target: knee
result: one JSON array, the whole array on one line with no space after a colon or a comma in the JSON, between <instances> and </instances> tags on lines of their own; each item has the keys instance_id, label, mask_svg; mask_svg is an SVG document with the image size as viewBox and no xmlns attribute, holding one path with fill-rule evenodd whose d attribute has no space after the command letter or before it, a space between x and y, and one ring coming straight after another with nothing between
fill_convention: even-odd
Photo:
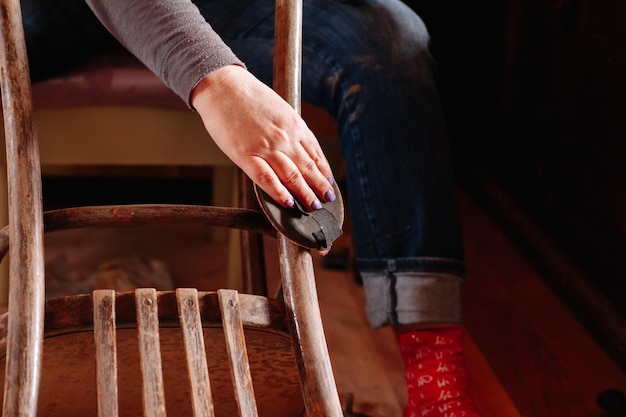
<instances>
[{"instance_id":1,"label":"knee","mask_svg":"<svg viewBox=\"0 0 626 417\"><path fill-rule=\"evenodd\" d=\"M405 54L412 55L428 48L430 40L429 34L425 24L420 17L416 14L401 1L387 1L372 2L373 24L369 27L369 31L372 35L374 46L384 51L394 52L401 57Z\"/></svg>"},{"instance_id":2,"label":"knee","mask_svg":"<svg viewBox=\"0 0 626 417\"><path fill-rule=\"evenodd\" d=\"M338 37L343 39L338 42L334 43L335 47L341 48L340 55L344 57L344 62L350 62L376 68L414 69L418 66L430 66L431 61L429 49L430 37L425 24L413 11L400 1L380 0L365 0L346 3L344 7L348 8L348 15L343 25L337 25Z\"/></svg>"},{"instance_id":3,"label":"knee","mask_svg":"<svg viewBox=\"0 0 626 417\"><path fill-rule=\"evenodd\" d=\"M429 34L423 21L407 6L399 0L357 0L346 2L322 0L312 0L308 5L314 5L305 16L310 16L305 23L303 38L305 45L303 85L306 94L333 114L347 98L356 102L366 94L379 97L405 97L420 88L433 86L434 63L429 51Z\"/></svg>"}]
</instances>

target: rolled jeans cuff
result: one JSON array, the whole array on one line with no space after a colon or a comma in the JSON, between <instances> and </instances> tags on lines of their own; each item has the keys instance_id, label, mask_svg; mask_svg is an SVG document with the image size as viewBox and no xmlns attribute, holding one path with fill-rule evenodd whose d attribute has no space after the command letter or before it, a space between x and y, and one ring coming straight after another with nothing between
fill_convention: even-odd
<instances>
[{"instance_id":1,"label":"rolled jeans cuff","mask_svg":"<svg viewBox=\"0 0 626 417\"><path fill-rule=\"evenodd\" d=\"M460 323L462 319L461 295L463 282L461 277L447 273L423 272L361 272L366 300L366 311L373 329L387 325L425 323Z\"/></svg>"}]
</instances>

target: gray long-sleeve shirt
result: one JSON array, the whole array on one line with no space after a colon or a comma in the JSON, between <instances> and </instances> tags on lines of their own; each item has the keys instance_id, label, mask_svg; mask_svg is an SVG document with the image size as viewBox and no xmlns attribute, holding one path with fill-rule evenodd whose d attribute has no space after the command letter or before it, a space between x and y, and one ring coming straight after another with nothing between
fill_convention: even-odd
<instances>
[{"instance_id":1,"label":"gray long-sleeve shirt","mask_svg":"<svg viewBox=\"0 0 626 417\"><path fill-rule=\"evenodd\" d=\"M215 69L231 64L244 65L205 20L196 6L189 0L87 0L88 4L104 25L124 46L150 69L169 87L190 105L190 93L202 78Z\"/></svg>"}]
</instances>

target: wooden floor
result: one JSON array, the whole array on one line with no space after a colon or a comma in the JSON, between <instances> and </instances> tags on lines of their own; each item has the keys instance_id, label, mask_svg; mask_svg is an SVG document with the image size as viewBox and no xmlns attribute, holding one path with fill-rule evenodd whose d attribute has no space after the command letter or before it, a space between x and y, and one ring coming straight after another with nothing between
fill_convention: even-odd
<instances>
[{"instance_id":1,"label":"wooden floor","mask_svg":"<svg viewBox=\"0 0 626 417\"><path fill-rule=\"evenodd\" d=\"M626 376L589 336L521 254L467 195L461 193L460 197L469 272L465 294L466 324L476 343L521 415L531 417L604 416L606 412L596 404L596 395L609 388L626 389Z\"/></svg>"},{"instance_id":2,"label":"wooden floor","mask_svg":"<svg viewBox=\"0 0 626 417\"><path fill-rule=\"evenodd\" d=\"M595 404L596 394L608 388L626 389L626 377L581 328L523 257L468 195L459 190L459 199L465 236L468 273L465 295L467 358L475 396L483 417L552 417L603 416L603 410ZM114 270L139 259L153 259L152 268L172 279L177 286L194 286L208 291L222 285L227 266L226 247L211 242L206 231L195 228L145 228L119 231L104 229L49 234L46 238L47 271L51 278L50 288L69 285L95 273L116 277ZM329 349L337 383L342 399L354 394L354 411L377 417L401 417L406 398L402 365L393 333L390 329L371 330L363 311L363 293L352 272L323 269L320 256L314 255L317 271L318 290ZM269 248L267 257L270 270L276 267L274 250Z\"/></svg>"}]
</instances>

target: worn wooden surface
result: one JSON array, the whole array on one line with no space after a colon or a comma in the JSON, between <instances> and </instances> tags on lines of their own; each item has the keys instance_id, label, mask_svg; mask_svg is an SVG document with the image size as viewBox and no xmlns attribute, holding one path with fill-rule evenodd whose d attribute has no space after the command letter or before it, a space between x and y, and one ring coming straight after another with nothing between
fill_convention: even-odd
<instances>
[{"instance_id":1,"label":"worn wooden surface","mask_svg":"<svg viewBox=\"0 0 626 417\"><path fill-rule=\"evenodd\" d=\"M19 1L1 1L0 6L1 29L0 40L0 63L2 102L5 131L5 140L7 160L7 174L10 234L13 247L9 255L9 291L8 298L14 312L8 322L8 345L6 355L6 376L12 381L4 390L3 416L19 417L33 415L36 408L42 354L43 334L44 269L41 179L37 142L32 111L33 105L32 101L26 50Z\"/></svg>"},{"instance_id":2,"label":"worn wooden surface","mask_svg":"<svg viewBox=\"0 0 626 417\"><path fill-rule=\"evenodd\" d=\"M337 392L320 315L313 264L310 252L280 234L278 234L278 253L286 311L287 322L296 347L294 352L300 373L307 414L311 417L341 417L343 413ZM302 34L302 0L277 0L276 4L274 40L275 44L273 89L299 113L301 109Z\"/></svg>"},{"instance_id":3,"label":"worn wooden surface","mask_svg":"<svg viewBox=\"0 0 626 417\"><path fill-rule=\"evenodd\" d=\"M96 367L96 373L98 416L104 416L115 417L119 416L118 395L117 364L116 324L115 319L115 295L113 290L98 290L93 293L94 332Z\"/></svg>"},{"instance_id":4,"label":"worn wooden surface","mask_svg":"<svg viewBox=\"0 0 626 417\"><path fill-rule=\"evenodd\" d=\"M467 325L473 338L522 415L531 417L602 416L604 411L596 404L596 396L603 390L614 387L621 389L626 388L626 376L586 331L532 266L485 213L467 195L461 194L461 210L463 214L469 272L465 295L465 312Z\"/></svg>"},{"instance_id":5,"label":"worn wooden surface","mask_svg":"<svg viewBox=\"0 0 626 417\"><path fill-rule=\"evenodd\" d=\"M159 332L158 309L156 290L152 289L141 289L136 291L137 318L139 342L140 363L142 375L144 415L148 417L166 417L164 385L163 378Z\"/></svg>"},{"instance_id":6,"label":"worn wooden surface","mask_svg":"<svg viewBox=\"0 0 626 417\"><path fill-rule=\"evenodd\" d=\"M39 402L40 414L48 417L96 415L97 406L102 409L100 393L113 389L105 380L105 391L96 382L96 373L118 381L119 409L113 402L104 406L114 415L117 408L121 417L140 415L158 416L171 415L182 417L213 416L208 403L206 377L207 367L202 364L200 353L206 355L214 402L215 415L238 415L238 402L242 404L242 416L255 416L253 410L235 397L243 391L235 391L232 373L240 375L241 357L249 351L249 372L243 387L255 386L260 414L284 417L298 416L305 410L291 341L279 303L269 302L266 298L242 294L235 303L232 293L221 304L215 292L197 294L196 289L182 289L175 292L157 292L151 289L140 289L135 293L118 293L108 300L109 291L96 291L95 304L88 294L48 302L46 324L50 337L45 338L41 396ZM115 367L110 358L112 305L117 307L117 328L115 334L119 366ZM225 334L221 329L220 304L229 310L226 321L235 328ZM93 359L95 350L106 352L98 366L94 366ZM96 338L92 332L90 316L94 311L97 324ZM5 341L5 321L0 327L0 341ZM201 318L203 323L202 330L194 326ZM179 329L179 320L186 324L184 332ZM245 333L235 330L246 325ZM191 381L187 368L192 368ZM72 307L76 313L68 313ZM193 361L187 364L190 355Z\"/></svg>"},{"instance_id":7,"label":"worn wooden surface","mask_svg":"<svg viewBox=\"0 0 626 417\"><path fill-rule=\"evenodd\" d=\"M241 417L254 417L258 416L258 410L256 404L253 385L245 341L245 338L237 290L219 289L218 294L222 315L222 319L225 336L230 368L233 379L234 389Z\"/></svg>"},{"instance_id":8,"label":"worn wooden surface","mask_svg":"<svg viewBox=\"0 0 626 417\"><path fill-rule=\"evenodd\" d=\"M325 333L336 382L343 404L350 393L354 395L354 411L368 414L373 417L400 417L406 397L402 364L393 333L389 328L374 330L370 328L363 310L364 299L361 286L354 280L353 271L328 270L322 267L322 258L315 254L313 258ZM158 257L166 260L178 285L208 290L219 288L224 283L228 249L224 244L218 245L207 240L207 230L202 228L170 225L156 228L147 226L120 231L90 228L49 235L47 243L47 253L51 260L66 253L69 262L84 271L89 264L120 253L131 253L143 257ZM499 410L511 410L510 416L514 416L512 403L489 364L468 334L468 356L471 375L476 382L479 403L486 417L499 416ZM270 288L274 287L278 281L277 242L271 238L266 238L266 260L271 279ZM119 320L124 322L134 314L134 304L123 298L118 300ZM165 300L162 304L171 306L165 313L175 317L175 300ZM199 305L217 303L216 298L203 296ZM249 302L243 302L242 307L247 312L256 307ZM59 327L61 323L50 322L48 326ZM81 322L82 318L74 316L73 321ZM263 387L263 383L254 385Z\"/></svg>"},{"instance_id":9,"label":"worn wooden surface","mask_svg":"<svg viewBox=\"0 0 626 417\"><path fill-rule=\"evenodd\" d=\"M214 417L214 411L212 395L210 385L204 340L202 332L202 326L200 314L198 294L196 289L181 289L176 290L181 327L185 348L185 354L188 366L191 394L192 405L195 417Z\"/></svg>"}]
</instances>

